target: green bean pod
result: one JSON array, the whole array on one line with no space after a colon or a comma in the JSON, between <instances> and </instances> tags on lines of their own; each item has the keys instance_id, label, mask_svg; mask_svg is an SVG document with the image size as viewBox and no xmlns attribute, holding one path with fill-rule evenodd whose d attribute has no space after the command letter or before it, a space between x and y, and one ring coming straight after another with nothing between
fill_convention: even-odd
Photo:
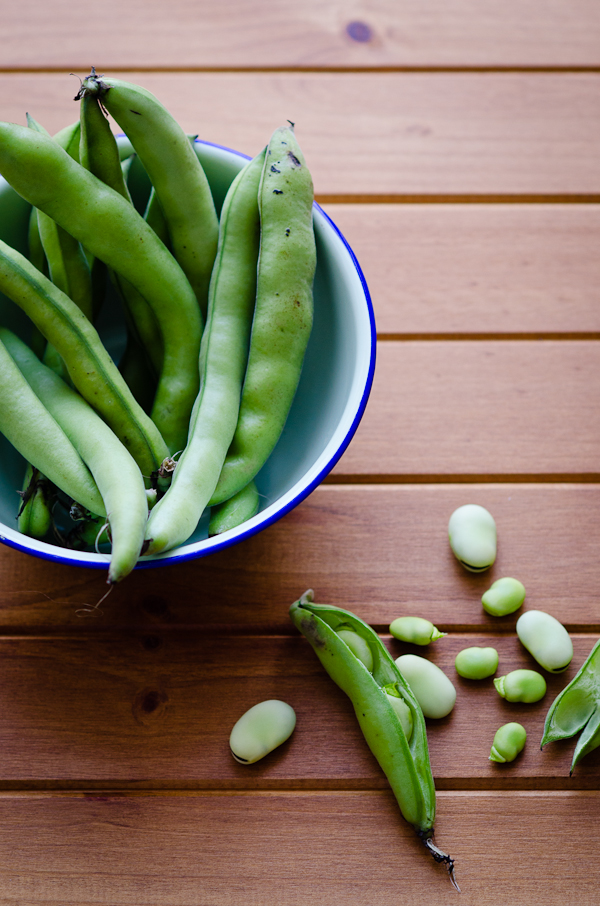
<instances>
[{"instance_id":1,"label":"green bean pod","mask_svg":"<svg viewBox=\"0 0 600 906\"><path fill-rule=\"evenodd\" d=\"M55 490L51 482L37 469L28 464L24 478L22 496L22 504L17 515L17 527L20 532L31 537L42 539L46 536L52 525L52 507Z\"/></svg>"},{"instance_id":2,"label":"green bean pod","mask_svg":"<svg viewBox=\"0 0 600 906\"><path fill-rule=\"evenodd\" d=\"M143 479L139 469L133 459L110 428L93 410L80 395L67 386L62 379L40 362L32 351L10 331L0 328L0 338L35 393L67 435L93 475L104 502L110 528L112 549L108 580L112 584L118 582L134 568L142 548L148 509Z\"/></svg>"},{"instance_id":3,"label":"green bean pod","mask_svg":"<svg viewBox=\"0 0 600 906\"><path fill-rule=\"evenodd\" d=\"M257 514L259 510L260 500L258 489L253 480L248 485L231 498L211 510L208 533L209 537L228 531L242 524Z\"/></svg>"},{"instance_id":4,"label":"green bean pod","mask_svg":"<svg viewBox=\"0 0 600 906\"><path fill-rule=\"evenodd\" d=\"M91 271L87 260L79 242L49 216L38 210L37 215L40 238L48 264L50 278L55 285L70 297L90 320L93 318ZM35 131L50 137L48 132L27 113L28 126ZM70 142L70 132L63 134L63 140Z\"/></svg>"},{"instance_id":5,"label":"green bean pod","mask_svg":"<svg viewBox=\"0 0 600 906\"><path fill-rule=\"evenodd\" d=\"M259 193L261 232L256 301L248 363L242 394L238 424L211 505L220 503L232 496L254 478L269 457L283 430L299 381L305 352L312 326L313 308L312 287L316 264L316 250L312 218L313 186L310 174L292 128L286 127L275 131L268 147Z\"/></svg>"},{"instance_id":6,"label":"green bean pod","mask_svg":"<svg viewBox=\"0 0 600 906\"><path fill-rule=\"evenodd\" d=\"M131 204L131 197L127 186L124 172L127 162L121 163L118 145L107 120L96 97L89 95L83 95L80 107L80 158L82 166L108 186L116 191ZM162 338L159 325L152 309L137 288L111 268L110 276L123 302L129 316L128 331L135 333L146 353L155 373L160 374L163 360Z\"/></svg>"},{"instance_id":7,"label":"green bean pod","mask_svg":"<svg viewBox=\"0 0 600 906\"><path fill-rule=\"evenodd\" d=\"M24 458L47 477L66 494L93 512L104 516L106 512L103 501L93 477L68 437L36 395L20 371L4 344L0 340L0 372L2 376L2 392L0 396L0 430Z\"/></svg>"},{"instance_id":8,"label":"green bean pod","mask_svg":"<svg viewBox=\"0 0 600 906\"><path fill-rule=\"evenodd\" d=\"M25 311L63 358L72 381L83 397L100 413L130 452L144 475L149 476L169 453L156 426L140 407L103 345L95 328L72 301L31 265L29 261L9 246L0 241L0 289Z\"/></svg>"},{"instance_id":9,"label":"green bean pod","mask_svg":"<svg viewBox=\"0 0 600 906\"><path fill-rule=\"evenodd\" d=\"M208 180L187 136L173 117L153 94L140 86L116 79L98 77L94 69L83 82L80 96L95 95L127 135L154 187L167 223L174 256L181 266L195 292L202 311L206 315L210 276L217 249L219 224Z\"/></svg>"},{"instance_id":10,"label":"green bean pod","mask_svg":"<svg viewBox=\"0 0 600 906\"><path fill-rule=\"evenodd\" d=\"M193 532L214 491L237 424L241 390L246 366L256 287L256 266L259 243L259 224L257 194L264 158L264 150L239 172L229 189L222 209L219 248L211 282L207 322L201 343L200 360L201 388L192 413L188 442L177 464L170 487L153 509L147 525L148 553L159 553L185 541Z\"/></svg>"},{"instance_id":11,"label":"green bean pod","mask_svg":"<svg viewBox=\"0 0 600 906\"><path fill-rule=\"evenodd\" d=\"M430 766L424 717L416 699L380 638L369 626L353 614L340 608L312 603L313 592L309 590L290 607L290 616L295 626L308 640L328 674L350 699L365 739L389 781L404 818L411 824L436 861L445 863L455 887L453 860L433 843L436 800L434 782ZM372 659L372 670L368 668L340 636L339 630L356 633L368 648ZM411 711L412 731L408 741L403 725L386 692L392 687Z\"/></svg>"},{"instance_id":12,"label":"green bean pod","mask_svg":"<svg viewBox=\"0 0 600 906\"><path fill-rule=\"evenodd\" d=\"M594 646L590 654L572 681L564 688L551 705L546 717L541 747L550 742L570 738L581 731L573 756L570 773L584 756L600 745L600 639Z\"/></svg>"},{"instance_id":13,"label":"green bean pod","mask_svg":"<svg viewBox=\"0 0 600 906\"><path fill-rule=\"evenodd\" d=\"M151 416L172 451L181 450L185 443L191 410L199 388L198 360L202 320L194 292L180 267L151 228L125 199L78 164L52 139L16 124L0 123L0 171L16 192L50 216L81 242L82 246L132 283L152 307L163 332L164 360Z\"/></svg>"}]
</instances>

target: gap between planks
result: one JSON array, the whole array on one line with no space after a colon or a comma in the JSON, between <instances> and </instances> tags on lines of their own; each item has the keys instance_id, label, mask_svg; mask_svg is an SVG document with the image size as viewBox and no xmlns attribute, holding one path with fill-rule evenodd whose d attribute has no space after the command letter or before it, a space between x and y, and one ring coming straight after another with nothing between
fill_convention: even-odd
<instances>
[{"instance_id":1,"label":"gap between planks","mask_svg":"<svg viewBox=\"0 0 600 906\"><path fill-rule=\"evenodd\" d=\"M320 65L277 65L237 66L233 65L213 66L195 66L191 65L177 66L143 65L129 66L119 64L111 67L125 73L184 73L215 74L230 73L270 74L291 73L350 73L354 74L385 73L453 74L458 73L506 73L595 74L600 73L600 66L592 65L439 65L432 64L412 65ZM23 67L0 67L0 74L47 74L64 73L67 68L86 71L89 63L75 62L63 66Z\"/></svg>"}]
</instances>

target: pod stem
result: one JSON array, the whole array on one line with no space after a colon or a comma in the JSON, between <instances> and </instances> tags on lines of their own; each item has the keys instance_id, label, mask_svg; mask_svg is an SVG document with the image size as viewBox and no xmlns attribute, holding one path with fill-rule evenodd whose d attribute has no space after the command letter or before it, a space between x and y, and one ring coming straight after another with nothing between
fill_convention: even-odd
<instances>
[{"instance_id":1,"label":"pod stem","mask_svg":"<svg viewBox=\"0 0 600 906\"><path fill-rule=\"evenodd\" d=\"M416 832L421 841L433 857L436 862L445 864L451 882L455 889L460 893L461 891L458 885L455 877L454 860L447 854L437 847L433 841L432 831Z\"/></svg>"}]
</instances>

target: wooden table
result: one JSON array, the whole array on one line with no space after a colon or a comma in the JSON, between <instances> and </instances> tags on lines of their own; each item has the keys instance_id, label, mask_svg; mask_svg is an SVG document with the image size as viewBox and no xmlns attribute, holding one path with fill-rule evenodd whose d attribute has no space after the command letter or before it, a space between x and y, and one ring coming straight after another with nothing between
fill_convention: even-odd
<instances>
[{"instance_id":1,"label":"wooden table","mask_svg":"<svg viewBox=\"0 0 600 906\"><path fill-rule=\"evenodd\" d=\"M24 122L26 110L53 132L77 117L71 98L89 67L138 82L157 94L189 132L254 155L279 123L291 118L314 175L318 199L356 250L372 292L380 341L373 394L354 441L329 478L297 509L247 544L183 566L135 572L92 617L80 614L104 592L103 574L44 562L3 547L0 553L0 904L138 906L397 906L598 903L600 749L569 775L572 742L538 749L546 708L587 656L600 631L599 579L600 227L599 6L591 0L393 0L286 3L105 1L99 7L23 0L3 9L0 119ZM459 694L453 715L427 728L438 795L437 839L457 860L460 899L401 818L390 790L358 732L349 702L327 678L309 646L290 626L287 607L310 585L321 602L347 606L382 632L394 656L409 649L386 636L389 621L402 613L421 613L450 634L425 652L453 678ZM453 657L466 645L495 644L502 672L533 664L514 634L515 616L494 621L480 607L481 592L503 574L521 578L528 591L526 606L555 614L573 635L575 655L566 675L549 677L547 698L535 706L510 705L497 697L490 680L475 684L456 677ZM227 750L231 725L248 706L269 697L283 698L297 710L298 726L290 742L255 767L238 766ZM472 577L453 560L445 535L449 514L465 501L488 506L499 525L499 555L491 573ZM513 765L498 766L487 760L494 731L515 718L529 730L526 750Z\"/></svg>"}]
</instances>

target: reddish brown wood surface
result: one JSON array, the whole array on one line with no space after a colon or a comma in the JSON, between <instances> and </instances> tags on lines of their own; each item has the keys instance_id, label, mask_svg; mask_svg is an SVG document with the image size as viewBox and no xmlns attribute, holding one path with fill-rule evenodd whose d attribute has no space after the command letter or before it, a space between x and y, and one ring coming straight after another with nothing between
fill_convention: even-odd
<instances>
[{"instance_id":1,"label":"reddish brown wood surface","mask_svg":"<svg viewBox=\"0 0 600 906\"><path fill-rule=\"evenodd\" d=\"M292 8L281 0L248 4L240 0L219 4L204 2L190 5L182 0L166 5L155 0L135 0L125 5L106 0L101 17L74 15L72 5L64 0L53 0L41 6L33 0L26 0L19 8L19 15L4 22L3 67L36 69L95 66L159 68L312 67L450 66L598 66L599 58L597 37L600 24L597 6L590 0L559 0L551 5L551 15L543 0L452 0L380 0L348 4L338 0L324 4L311 0Z\"/></svg>"},{"instance_id":2,"label":"reddish brown wood surface","mask_svg":"<svg viewBox=\"0 0 600 906\"><path fill-rule=\"evenodd\" d=\"M192 795L5 795L0 798L0 875L4 902L102 904L125 906L142 901L149 906L232 906L241 902L338 906L343 900L361 906L407 904L411 906L444 906L458 901L442 867L435 865L399 814L390 792L281 793L209 794ZM499 891L513 903L541 903L559 906L575 891L580 906L596 906L599 870L592 855L598 845L598 792L548 793L440 793L436 836L441 846L451 843L463 892L459 901L470 906L496 906Z\"/></svg>"},{"instance_id":3,"label":"reddish brown wood surface","mask_svg":"<svg viewBox=\"0 0 600 906\"><path fill-rule=\"evenodd\" d=\"M287 610L308 586L314 588L317 600L354 610L382 631L395 617L408 612L422 613L447 630L513 633L516 616L495 620L484 613L479 600L492 581L506 574L522 579L528 592L527 606L550 611L572 631L600 632L596 556L600 540L600 489L597 484L513 483L502 484L352 485L322 485L300 507L252 539L209 557L172 567L136 570L123 585L116 586L99 611L91 609L106 592L105 572L53 564L4 547L0 548L0 562L4 582L0 590L0 629L9 636L46 632L102 635L115 629L152 634L188 627L211 633L291 634ZM468 501L487 506L498 525L498 557L490 572L475 576L462 568L451 554L447 538L447 522L454 509Z\"/></svg>"},{"instance_id":4,"label":"reddish brown wood surface","mask_svg":"<svg viewBox=\"0 0 600 906\"><path fill-rule=\"evenodd\" d=\"M358 257L372 296L379 335L386 338L441 337L503 337L508 338L599 335L600 309L597 303L600 280L600 259L596 252L600 244L600 209L597 205L473 204L403 204L329 204L324 207L344 234Z\"/></svg>"},{"instance_id":5,"label":"reddish brown wood surface","mask_svg":"<svg viewBox=\"0 0 600 906\"><path fill-rule=\"evenodd\" d=\"M97 15L57 0L42 7L27 0L4 13L0 79L0 119L24 122L26 110L53 132L76 118L76 78L91 65L154 91L189 132L252 155L279 123L292 118L315 179L317 196L353 245L371 288L380 340L374 389L355 439L325 484L285 518L240 546L176 567L137 570L96 609L106 589L104 573L58 565L0 546L0 905L127 906L339 905L447 906L457 895L408 827L357 727L350 702L327 678L315 655L289 623L288 606L309 586L321 602L348 607L376 627L395 656L410 649L433 659L457 684L457 704L450 717L427 724L438 797L437 841L455 857L464 906L596 904L600 749L568 775L574 740L539 748L544 716L554 696L575 673L600 634L597 563L600 540L598 246L600 183L598 109L598 10L589 0L555 3L471 0L289 5L110 3ZM499 673L533 663L515 636L516 614L497 621L482 612L481 593L503 574L519 577L528 589L525 606L553 613L572 633L576 655L565 675L548 676L548 695L535 705L511 705L499 698L490 679L476 684L456 677L453 660L462 646L493 644L500 653ZM289 700L299 716L295 733L283 747L252 767L238 766L227 750L230 727L246 707L270 696ZM498 558L489 573L475 577L462 569L449 551L446 523L455 506L477 501L492 512L498 524ZM450 634L422 652L386 636L389 621L405 612L425 615ZM511 765L492 765L487 756L497 726L515 718L528 728L527 748Z\"/></svg>"},{"instance_id":6,"label":"reddish brown wood surface","mask_svg":"<svg viewBox=\"0 0 600 906\"><path fill-rule=\"evenodd\" d=\"M188 132L199 133L200 137L254 156L265 144L275 128L291 119L313 174L317 196L322 198L422 196L560 196L600 194L600 166L596 149L600 143L599 74L513 73L250 73L130 72L110 71L113 77L124 76L155 93ZM47 75L13 73L0 76L0 118L24 123L27 110L52 133L77 119L78 111L72 99L79 85L68 69Z\"/></svg>"}]
</instances>

